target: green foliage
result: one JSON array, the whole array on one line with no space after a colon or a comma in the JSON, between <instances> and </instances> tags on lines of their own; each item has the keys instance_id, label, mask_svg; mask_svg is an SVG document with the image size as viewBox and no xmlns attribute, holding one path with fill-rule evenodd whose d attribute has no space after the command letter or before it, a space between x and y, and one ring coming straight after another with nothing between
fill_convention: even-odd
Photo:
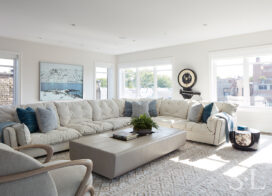
<instances>
[{"instance_id":1,"label":"green foliage","mask_svg":"<svg viewBox=\"0 0 272 196\"><path fill-rule=\"evenodd\" d=\"M128 88L135 88L136 86L136 72L132 70L127 69L126 71L125 69L125 86Z\"/></svg>"},{"instance_id":2,"label":"green foliage","mask_svg":"<svg viewBox=\"0 0 272 196\"><path fill-rule=\"evenodd\" d=\"M100 81L101 87L107 87L107 79L105 78L98 78L97 81Z\"/></svg>"},{"instance_id":3,"label":"green foliage","mask_svg":"<svg viewBox=\"0 0 272 196\"><path fill-rule=\"evenodd\" d=\"M171 88L171 80L169 76L164 75L160 75L160 77L159 75L157 80L158 84L158 87L161 88Z\"/></svg>"},{"instance_id":4,"label":"green foliage","mask_svg":"<svg viewBox=\"0 0 272 196\"><path fill-rule=\"evenodd\" d=\"M156 128L157 130L158 126L157 123L154 122L151 118L151 117L146 116L146 114L142 115L139 115L141 116L133 118L132 119L130 123L134 128L134 129L138 130L147 129L152 129L152 127Z\"/></svg>"},{"instance_id":5,"label":"green foliage","mask_svg":"<svg viewBox=\"0 0 272 196\"><path fill-rule=\"evenodd\" d=\"M153 88L154 86L154 75L152 71L147 70L143 70L141 71L140 72L140 84L141 88ZM125 86L128 88L136 88L136 73L134 70L128 69L126 70L125 71ZM157 83L159 88L171 88L171 84L172 82L170 77L165 75L159 75L157 79Z\"/></svg>"},{"instance_id":6,"label":"green foliage","mask_svg":"<svg viewBox=\"0 0 272 196\"><path fill-rule=\"evenodd\" d=\"M153 72L147 71L141 71L140 74L140 82L141 88L150 88L154 87L154 77Z\"/></svg>"}]
</instances>

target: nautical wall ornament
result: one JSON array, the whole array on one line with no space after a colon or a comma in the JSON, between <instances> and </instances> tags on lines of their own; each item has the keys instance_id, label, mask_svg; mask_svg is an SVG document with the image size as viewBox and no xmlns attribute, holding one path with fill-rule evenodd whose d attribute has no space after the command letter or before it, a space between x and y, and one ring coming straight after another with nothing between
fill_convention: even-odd
<instances>
[{"instance_id":1,"label":"nautical wall ornament","mask_svg":"<svg viewBox=\"0 0 272 196\"><path fill-rule=\"evenodd\" d=\"M197 79L197 75L196 74L193 70L189 69L184 69L182 70L181 70L178 76L178 82L182 89L180 89L180 94L186 99L191 99L193 95L201 95L201 93L196 91L192 91L192 87L196 84Z\"/></svg>"},{"instance_id":2,"label":"nautical wall ornament","mask_svg":"<svg viewBox=\"0 0 272 196\"><path fill-rule=\"evenodd\" d=\"M192 88L195 84L197 80L197 76L195 72L193 70L189 69L185 69L181 70L181 71L178 76L178 81L181 87L188 90Z\"/></svg>"}]
</instances>

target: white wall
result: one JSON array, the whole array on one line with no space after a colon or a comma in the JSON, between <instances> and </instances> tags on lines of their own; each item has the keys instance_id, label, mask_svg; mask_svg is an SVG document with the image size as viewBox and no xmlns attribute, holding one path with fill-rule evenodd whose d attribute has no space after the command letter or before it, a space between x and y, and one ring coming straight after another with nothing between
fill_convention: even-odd
<instances>
[{"instance_id":1,"label":"white wall","mask_svg":"<svg viewBox=\"0 0 272 196\"><path fill-rule=\"evenodd\" d=\"M19 69L20 75L20 81L19 81L21 88L20 97L20 101L22 104L31 103L39 101L39 62L42 61L46 62L63 63L79 65L84 65L84 82L83 86L84 90L84 95L83 95L85 99L92 99L94 90L93 91L94 81L94 68L95 62L107 62L111 63L115 65L115 56L111 55L107 55L94 52L87 51L67 48L43 44L35 43L27 41L16 40L14 39L0 38L0 55L1 51L6 52L14 52L20 55Z\"/></svg>"},{"instance_id":2,"label":"white wall","mask_svg":"<svg viewBox=\"0 0 272 196\"><path fill-rule=\"evenodd\" d=\"M210 71L209 54L216 51L247 47L272 44L272 31L261 32L224 38L211 40L200 42L175 46L138 52L127 54L117 56L117 64L139 61L142 61L166 57L171 57L174 59L173 64L173 78L174 82L173 87L173 98L178 99L182 97L179 93L180 86L178 85L177 78L179 72L185 68L190 68L196 71L198 79L197 83L193 89L201 92L203 99L210 100L212 91L210 87L211 77ZM270 124L270 118L272 115L272 110L266 111L260 111L244 109L239 109L238 114L238 122L252 127L261 129L263 131L272 131L272 127Z\"/></svg>"}]
</instances>

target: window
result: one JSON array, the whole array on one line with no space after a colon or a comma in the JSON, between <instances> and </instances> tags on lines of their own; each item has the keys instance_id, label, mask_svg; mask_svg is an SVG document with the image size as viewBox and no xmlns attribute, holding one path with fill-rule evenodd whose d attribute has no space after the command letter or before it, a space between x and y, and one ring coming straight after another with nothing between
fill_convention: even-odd
<instances>
[{"instance_id":1,"label":"window","mask_svg":"<svg viewBox=\"0 0 272 196\"><path fill-rule=\"evenodd\" d=\"M16 100L17 94L17 88L16 84L17 79L16 68L17 61L16 59L4 58L0 58L0 105L15 105L17 102L17 98Z\"/></svg>"},{"instance_id":2,"label":"window","mask_svg":"<svg viewBox=\"0 0 272 196\"><path fill-rule=\"evenodd\" d=\"M215 76L216 85L214 84L216 91L215 95L216 95L218 101L228 101L232 102L237 103L242 106L249 106L268 107L272 107L272 55L266 54L253 54L247 55L242 55L238 57L219 58L217 57L212 60Z\"/></svg>"},{"instance_id":3,"label":"window","mask_svg":"<svg viewBox=\"0 0 272 196\"><path fill-rule=\"evenodd\" d=\"M96 98L97 100L106 99L108 98L108 68L104 67L96 67Z\"/></svg>"},{"instance_id":4,"label":"window","mask_svg":"<svg viewBox=\"0 0 272 196\"><path fill-rule=\"evenodd\" d=\"M120 68L120 98L157 98L161 97L168 98L172 96L172 65L166 64L167 65L149 66L139 66L135 68Z\"/></svg>"}]
</instances>

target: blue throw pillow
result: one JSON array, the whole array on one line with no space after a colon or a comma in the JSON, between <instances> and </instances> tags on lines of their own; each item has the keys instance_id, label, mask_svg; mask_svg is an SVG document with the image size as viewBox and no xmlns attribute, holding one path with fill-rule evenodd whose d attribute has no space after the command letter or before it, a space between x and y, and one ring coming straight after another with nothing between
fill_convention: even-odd
<instances>
[{"instance_id":1,"label":"blue throw pillow","mask_svg":"<svg viewBox=\"0 0 272 196\"><path fill-rule=\"evenodd\" d=\"M207 105L204 107L204 109L202 115L202 121L206 123L207 123L207 120L210 116L213 108L213 104L215 103L211 103Z\"/></svg>"},{"instance_id":2,"label":"blue throw pillow","mask_svg":"<svg viewBox=\"0 0 272 196\"><path fill-rule=\"evenodd\" d=\"M127 117L131 117L132 115L132 103L127 101L125 101L124 116Z\"/></svg>"},{"instance_id":3,"label":"blue throw pillow","mask_svg":"<svg viewBox=\"0 0 272 196\"><path fill-rule=\"evenodd\" d=\"M19 119L21 123L24 123L28 128L31 133L37 132L38 130L38 126L36 118L35 111L31 108L29 107L25 109L21 108L17 108L16 111Z\"/></svg>"},{"instance_id":4,"label":"blue throw pillow","mask_svg":"<svg viewBox=\"0 0 272 196\"><path fill-rule=\"evenodd\" d=\"M149 115L152 117L157 117L158 116L157 109L156 104L157 106L157 102L158 101L154 100L150 102L149 105Z\"/></svg>"}]
</instances>

